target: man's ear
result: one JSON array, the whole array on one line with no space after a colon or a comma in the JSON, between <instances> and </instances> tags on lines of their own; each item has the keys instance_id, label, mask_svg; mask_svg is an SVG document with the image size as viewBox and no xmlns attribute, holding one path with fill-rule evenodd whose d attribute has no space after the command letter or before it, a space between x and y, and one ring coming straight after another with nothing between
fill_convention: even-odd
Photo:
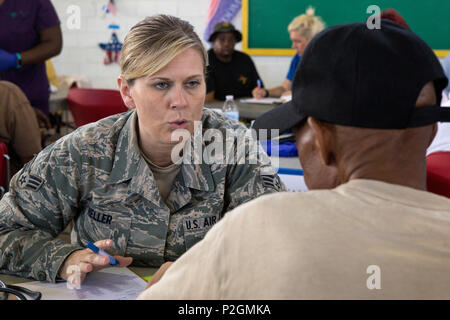
<instances>
[{"instance_id":1,"label":"man's ear","mask_svg":"<svg viewBox=\"0 0 450 320\"><path fill-rule=\"evenodd\" d=\"M315 145L317 149L321 159L322 163L326 166L331 165L334 161L333 151L334 143L333 137L332 133L329 128L319 121L311 117L309 117L307 121L314 135Z\"/></svg>"},{"instance_id":2,"label":"man's ear","mask_svg":"<svg viewBox=\"0 0 450 320\"><path fill-rule=\"evenodd\" d=\"M125 105L130 109L134 109L135 107L134 101L132 97L130 92L131 88L128 82L121 76L119 76L117 80L120 93Z\"/></svg>"}]
</instances>

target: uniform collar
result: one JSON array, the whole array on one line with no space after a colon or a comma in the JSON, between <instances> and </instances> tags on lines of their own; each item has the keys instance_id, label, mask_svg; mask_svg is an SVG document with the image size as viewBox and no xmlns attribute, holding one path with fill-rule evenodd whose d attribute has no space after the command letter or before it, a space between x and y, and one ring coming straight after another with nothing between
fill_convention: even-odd
<instances>
[{"instance_id":1,"label":"uniform collar","mask_svg":"<svg viewBox=\"0 0 450 320\"><path fill-rule=\"evenodd\" d=\"M135 175L138 170L141 161L145 162L141 155L135 130L135 126L134 124L137 119L136 111L133 111L120 132L115 149L113 166L109 178L109 183L114 184L120 183L130 179Z\"/></svg>"},{"instance_id":2,"label":"uniform collar","mask_svg":"<svg viewBox=\"0 0 450 320\"><path fill-rule=\"evenodd\" d=\"M143 187L150 181L142 181L144 175L154 181L153 175L140 151L135 126L135 121L137 121L137 115L135 111L129 117L119 135L116 147L113 166L109 179L109 184L117 184L140 176L141 183L135 183L137 193L147 193ZM214 182L212 177L211 168L208 164L183 163L180 170L181 174L177 176L176 180L182 185L194 189L204 191L214 191ZM203 151L205 146L203 140L202 145ZM193 141L191 145L193 149Z\"/></svg>"}]
</instances>

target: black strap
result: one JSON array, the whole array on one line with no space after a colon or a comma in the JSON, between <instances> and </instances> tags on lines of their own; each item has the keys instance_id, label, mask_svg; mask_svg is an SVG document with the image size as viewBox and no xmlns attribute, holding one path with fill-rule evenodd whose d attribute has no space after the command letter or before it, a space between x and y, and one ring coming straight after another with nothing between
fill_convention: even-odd
<instances>
[{"instance_id":1,"label":"black strap","mask_svg":"<svg viewBox=\"0 0 450 320\"><path fill-rule=\"evenodd\" d=\"M25 296L20 292L16 290L12 289L8 287L6 288L0 288L0 292L2 292L6 293L6 297L5 300L7 300L8 296L8 294L12 294L16 296L21 300L27 300Z\"/></svg>"},{"instance_id":2,"label":"black strap","mask_svg":"<svg viewBox=\"0 0 450 320\"><path fill-rule=\"evenodd\" d=\"M8 298L8 294L12 294L16 296L21 300L27 300L26 296L24 295L27 295L33 299L34 300L41 300L42 295L41 292L33 291L26 288L12 285L6 286L2 281L2 285L0 287L0 292L2 292L6 293L5 298L3 298L3 300L7 300Z\"/></svg>"},{"instance_id":3,"label":"black strap","mask_svg":"<svg viewBox=\"0 0 450 320\"><path fill-rule=\"evenodd\" d=\"M425 107L415 107L407 127L419 127L429 125L438 122L450 122L450 108L444 107L437 105Z\"/></svg>"}]
</instances>

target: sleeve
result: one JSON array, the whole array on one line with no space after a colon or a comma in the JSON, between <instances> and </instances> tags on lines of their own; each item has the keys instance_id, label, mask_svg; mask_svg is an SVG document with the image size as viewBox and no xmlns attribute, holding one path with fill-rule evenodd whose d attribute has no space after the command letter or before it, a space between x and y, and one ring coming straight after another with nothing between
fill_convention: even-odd
<instances>
[{"instance_id":1,"label":"sleeve","mask_svg":"<svg viewBox=\"0 0 450 320\"><path fill-rule=\"evenodd\" d=\"M290 80L291 82L293 81L297 66L298 66L299 61L299 57L297 54L292 58L288 72L286 76L286 79Z\"/></svg>"},{"instance_id":2,"label":"sleeve","mask_svg":"<svg viewBox=\"0 0 450 320\"><path fill-rule=\"evenodd\" d=\"M59 25L60 23L57 13L53 5L50 0L38 0L38 10L36 22L36 28L38 31Z\"/></svg>"},{"instance_id":3,"label":"sleeve","mask_svg":"<svg viewBox=\"0 0 450 320\"><path fill-rule=\"evenodd\" d=\"M286 191L285 187L275 170L272 166L269 158L258 141L253 138L252 130L246 130L246 134L238 134L235 143L235 160L234 164L228 166L225 191L225 201L223 214L246 202L256 198L262 195L282 191Z\"/></svg>"},{"instance_id":4,"label":"sleeve","mask_svg":"<svg viewBox=\"0 0 450 320\"><path fill-rule=\"evenodd\" d=\"M9 108L12 120L11 123L11 144L14 151L19 157L23 163L27 162L33 158L33 156L41 151L41 134L35 113L28 102L24 102L20 105Z\"/></svg>"},{"instance_id":5,"label":"sleeve","mask_svg":"<svg viewBox=\"0 0 450 320\"><path fill-rule=\"evenodd\" d=\"M65 228L77 213L79 172L81 167L73 155L81 154L72 140L64 138L44 150L15 175L11 181L10 190L0 201L0 271L4 273L38 280L55 282L60 267L68 255L74 251L82 248L56 238Z\"/></svg>"}]
</instances>

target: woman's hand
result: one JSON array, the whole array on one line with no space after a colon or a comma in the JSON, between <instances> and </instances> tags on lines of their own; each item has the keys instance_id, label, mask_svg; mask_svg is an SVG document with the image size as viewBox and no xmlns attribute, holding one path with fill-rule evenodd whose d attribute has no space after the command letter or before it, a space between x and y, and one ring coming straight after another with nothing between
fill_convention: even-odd
<instances>
[{"instance_id":1,"label":"woman's hand","mask_svg":"<svg viewBox=\"0 0 450 320\"><path fill-rule=\"evenodd\" d=\"M259 99L266 97L266 93L267 95L266 89L257 87L252 90L252 94L254 98Z\"/></svg>"},{"instance_id":2,"label":"woman's hand","mask_svg":"<svg viewBox=\"0 0 450 320\"><path fill-rule=\"evenodd\" d=\"M161 265L161 266L152 277L149 281L146 288L148 288L158 282L167 270L173 263L174 262L165 262L165 263Z\"/></svg>"},{"instance_id":3,"label":"woman's hand","mask_svg":"<svg viewBox=\"0 0 450 320\"><path fill-rule=\"evenodd\" d=\"M82 249L74 252L68 256L59 271L59 276L71 283L73 287L78 288L84 280L87 274L87 273L100 270L109 267L109 258L95 253L89 249ZM118 267L126 267L132 263L132 257L113 256L119 264ZM113 242L109 239L105 240L101 240L94 243L99 249L106 250L112 246Z\"/></svg>"}]
</instances>

